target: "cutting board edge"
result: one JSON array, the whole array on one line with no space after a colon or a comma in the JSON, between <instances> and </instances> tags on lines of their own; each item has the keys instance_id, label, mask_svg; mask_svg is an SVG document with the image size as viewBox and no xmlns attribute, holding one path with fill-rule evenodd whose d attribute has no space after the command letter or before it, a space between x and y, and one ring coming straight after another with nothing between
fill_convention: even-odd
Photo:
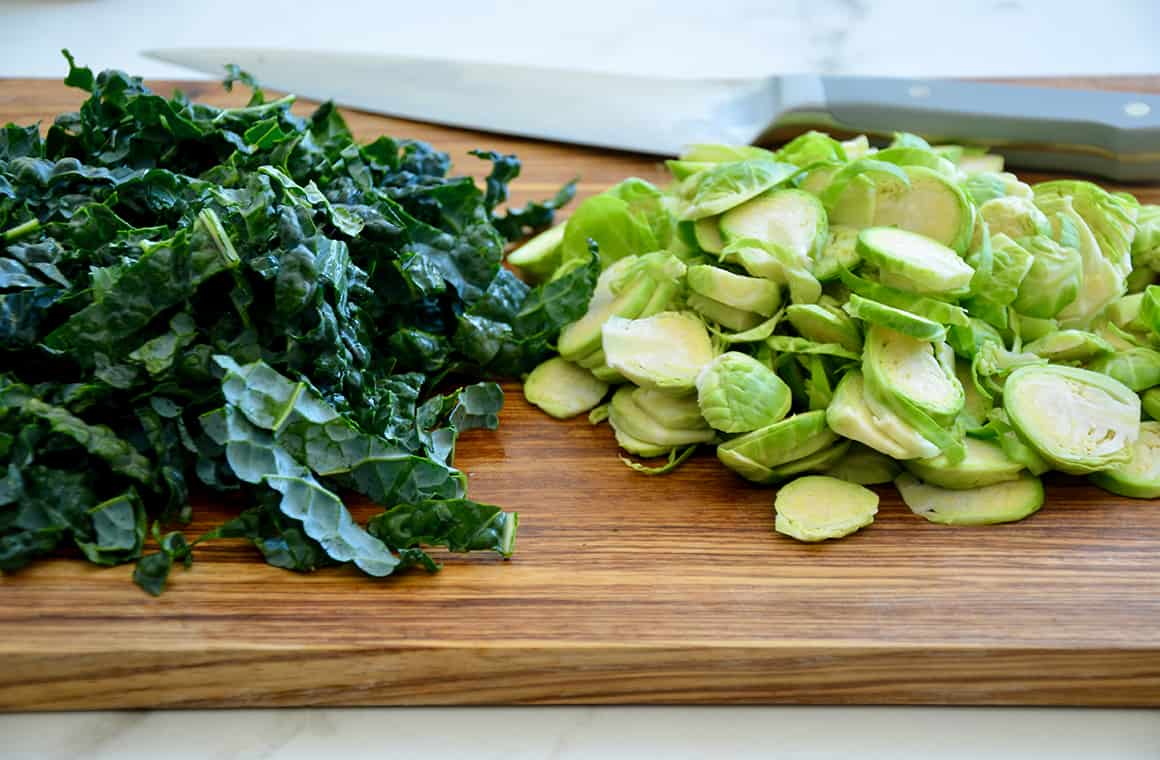
<instances>
[{"instance_id":1,"label":"cutting board edge","mask_svg":"<svg viewBox=\"0 0 1160 760\"><path fill-rule=\"evenodd\" d=\"M977 647L864 646L737 644L570 645L560 642L529 645L475 641L365 647L299 648L207 647L200 653L162 649L111 654L0 654L0 711L98 709L313 706L553 704L746 704L1077 705L1115 707L1160 706L1160 648ZM49 680L37 679L50 660L56 676Z\"/></svg>"}]
</instances>

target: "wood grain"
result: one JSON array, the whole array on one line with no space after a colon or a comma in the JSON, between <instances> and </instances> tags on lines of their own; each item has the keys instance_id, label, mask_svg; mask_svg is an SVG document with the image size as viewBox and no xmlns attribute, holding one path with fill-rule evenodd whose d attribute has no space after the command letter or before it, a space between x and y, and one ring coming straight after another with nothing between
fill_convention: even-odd
<instances>
[{"instance_id":1,"label":"wood grain","mask_svg":"<svg viewBox=\"0 0 1160 760\"><path fill-rule=\"evenodd\" d=\"M704 454L670 477L648 478L622 467L609 428L551 421L526 405L511 385L499 432L472 431L461 440L459 464L468 473L472 497L520 510L519 549L510 563L483 556L447 556L445 571L373 581L345 569L300 576L265 566L249 547L224 541L199 549L193 570L175 573L169 592L150 599L129 583L129 568L102 570L80 562L54 559L0 580L0 710L305 705L552 703L861 703L1160 705L1160 505L1113 497L1072 478L1050 481L1048 506L1025 523L987 528L943 528L913 517L887 488L876 524L844 541L810 547L773 534L772 491L745 484ZM519 153L526 165L513 200L542 196L579 174L584 195L631 175L662 180L662 166L653 159L474 133L355 113L350 124L364 140L383 132L430 140L456 157L465 172L478 168L464 151L481 145ZM0 120L30 122L76 106L80 99L54 82L0 81ZM226 507L199 503L194 531L225 518ZM238 102L209 84L184 84L188 93L215 102ZM1130 87L1160 92L1160 78L1133 79ZM1160 202L1160 189L1134 188L1143 199ZM1083 80L1109 88L1124 83Z\"/></svg>"}]
</instances>

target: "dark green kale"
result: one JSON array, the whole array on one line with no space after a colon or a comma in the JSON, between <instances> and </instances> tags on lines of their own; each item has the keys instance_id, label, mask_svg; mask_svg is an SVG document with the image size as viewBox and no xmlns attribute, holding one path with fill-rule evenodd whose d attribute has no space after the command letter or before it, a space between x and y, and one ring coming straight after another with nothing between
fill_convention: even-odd
<instances>
[{"instance_id":1,"label":"dark green kale","mask_svg":"<svg viewBox=\"0 0 1160 760\"><path fill-rule=\"evenodd\" d=\"M491 379L521 374L546 357L561 327L583 314L599 272L595 260L535 289L503 267L505 243L551 223L555 211L574 196L573 182L551 200L500 213L521 166L515 156L473 151L493 166L481 189L472 178L452 175L450 157L421 142L383 137L360 145L330 102L305 117L292 113L293 96L270 100L247 73L227 66L226 89L239 82L253 91L245 107L220 108L155 94L137 77L79 67L68 54L68 83L89 93L77 112L60 115L48 130L9 124L0 131L0 496L0 572L67 548L102 566L137 561L134 580L149 593L160 594L174 565L189 565L198 542L229 538L249 540L271 565L299 571L348 562L377 577L411 565L438 568L421 546L511 554L517 516L466 499L464 475L454 467L455 439L466 429L496 427L504 395ZM191 519L189 492L231 493L239 515L192 541L174 527ZM342 503L346 493L360 493L385 509L364 528ZM150 534L157 549L143 555Z\"/></svg>"}]
</instances>

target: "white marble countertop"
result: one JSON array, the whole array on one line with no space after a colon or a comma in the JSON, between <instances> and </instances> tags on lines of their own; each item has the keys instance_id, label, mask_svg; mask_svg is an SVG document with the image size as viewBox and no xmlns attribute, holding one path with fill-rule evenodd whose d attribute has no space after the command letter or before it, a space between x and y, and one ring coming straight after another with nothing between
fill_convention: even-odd
<instances>
[{"instance_id":1,"label":"white marble countertop","mask_svg":"<svg viewBox=\"0 0 1160 760\"><path fill-rule=\"evenodd\" d=\"M251 45L405 53L643 73L737 75L794 71L911 76L1114 74L1160 73L1160 3L1152 0L993 0L960 3L907 0L688 1L592 0L567 5L539 0L443 0L437 4L372 0L261 3L245 0L151 3L128 0L0 0L0 76L62 76L66 68L57 51L67 46L85 66L122 68L149 77L197 77L182 69L140 57L141 48ZM0 716L0 758L281 758L416 756L520 758L764 757L801 759L1020 758L1139 760L1160 758L1160 713L1154 711L1031 709L738 707L734 708L461 708L85 713Z\"/></svg>"}]
</instances>

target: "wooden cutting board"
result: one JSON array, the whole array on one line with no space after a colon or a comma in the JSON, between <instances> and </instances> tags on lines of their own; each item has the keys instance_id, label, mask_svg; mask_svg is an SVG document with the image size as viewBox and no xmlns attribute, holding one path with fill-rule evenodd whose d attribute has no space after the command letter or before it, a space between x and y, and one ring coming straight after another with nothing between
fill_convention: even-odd
<instances>
[{"instance_id":1,"label":"wooden cutting board","mask_svg":"<svg viewBox=\"0 0 1160 760\"><path fill-rule=\"evenodd\" d=\"M875 525L843 541L805 546L773 533L772 490L745 484L705 453L671 476L647 478L621 465L609 427L550 420L526 404L511 384L499 431L465 434L457 463L468 473L471 495L521 512L518 552L509 563L484 555L448 556L443 573L414 572L379 582L342 569L299 575L265 566L252 549L233 541L200 547L192 571L175 571L169 591L155 600L131 585L129 568L99 569L78 561L50 560L0 580L0 708L7 710L224 706L533 703L846 703L1160 705L1160 503L1115 498L1078 480L1051 480L1046 508L1023 523L985 528L940 528L910 514L888 487ZM518 153L526 163L514 200L543 196L578 174L586 196L632 174L661 182L665 173L655 160L352 114L350 123L362 140L383 133L427 139L451 153L462 172L482 168L465 151L481 146ZM78 104L79 96L52 81L0 81L0 122L44 120ZM1073 85L1160 91L1160 78L1070 81ZM192 533L226 518L225 510L200 503ZM184 84L193 97L228 103L214 84ZM1141 200L1160 202L1160 188L1134 187Z\"/></svg>"}]
</instances>

